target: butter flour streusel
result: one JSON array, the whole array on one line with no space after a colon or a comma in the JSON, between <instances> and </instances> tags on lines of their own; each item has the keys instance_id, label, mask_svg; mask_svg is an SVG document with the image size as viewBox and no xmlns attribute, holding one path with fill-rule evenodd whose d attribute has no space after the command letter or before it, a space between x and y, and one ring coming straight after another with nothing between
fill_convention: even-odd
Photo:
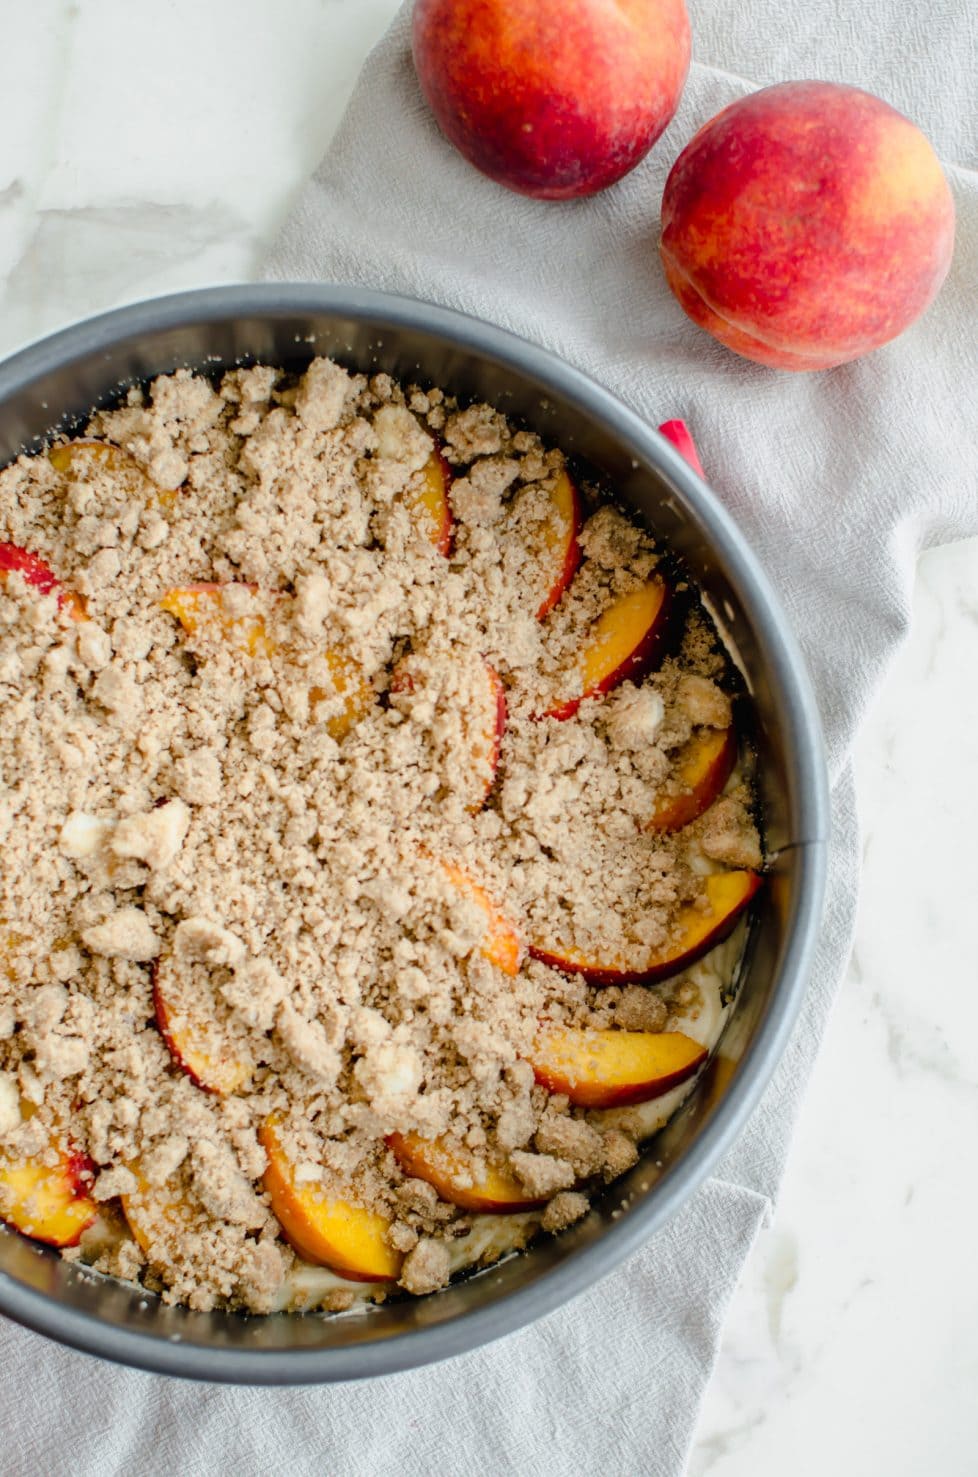
<instances>
[{"instance_id":1,"label":"butter flour streusel","mask_svg":"<svg viewBox=\"0 0 978 1477\"><path fill-rule=\"evenodd\" d=\"M730 728L724 659L703 617L689 610L659 670L557 720L540 717L571 671L582 633L613 603L655 577L660 555L650 537L610 505L592 507L580 533L581 568L545 620L547 507L564 458L493 411L316 360L298 381L266 366L228 372L218 385L181 370L95 415L74 454L23 458L0 473L0 539L35 556L61 582L56 588L11 568L0 587L0 954L0 1149L6 1161L54 1164L68 1124L102 1219L71 1254L202 1310L224 1302L262 1312L279 1305L297 1259L269 1202L266 1124L273 1123L299 1186L316 1186L382 1217L401 1288L421 1294L445 1283L473 1219L403 1167L387 1141L393 1134L443 1140L478 1177L500 1164L542 1205L534 1223L558 1231L587 1211L586 1189L635 1162L637 1133L537 1084L527 1054L540 1023L659 1032L697 1012L696 985L684 974L659 986L604 986L523 957L515 974L487 955L485 896L520 940L548 931L556 947L613 958L666 945L685 909L701 907L707 871L761 865L746 785L734 780L704 815L674 834L652 834L647 818L678 783L676 759L694 731ZM451 471L451 540L432 526L434 436ZM341 1308L353 1293L334 1287L321 1301Z\"/></svg>"}]
</instances>

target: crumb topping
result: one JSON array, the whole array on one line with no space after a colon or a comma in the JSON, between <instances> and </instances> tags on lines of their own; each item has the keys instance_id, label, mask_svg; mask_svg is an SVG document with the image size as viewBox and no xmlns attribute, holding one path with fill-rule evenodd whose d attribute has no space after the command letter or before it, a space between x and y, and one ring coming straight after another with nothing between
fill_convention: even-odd
<instances>
[{"instance_id":1,"label":"crumb topping","mask_svg":"<svg viewBox=\"0 0 978 1477\"><path fill-rule=\"evenodd\" d=\"M383 1219L403 1290L421 1295L447 1282L465 1213L403 1167L387 1141L405 1133L442 1141L463 1159L473 1183L500 1164L544 1210L543 1229L562 1230L587 1212L585 1183L622 1174L636 1159L635 1139L538 1086L526 1057L541 1023L662 1032L684 984L599 988L524 953L536 935L580 954L619 958L668 946L685 908L703 906L703 876L719 867L757 869L762 859L747 783L739 780L694 823L672 835L649 826L691 737L732 724L723 657L708 622L692 610L658 671L584 700L566 721L541 716L553 690L580 691L581 637L614 602L661 575L661 556L650 536L609 503L591 504L578 539L583 562L544 620L537 616L552 577L552 492L564 458L493 410L315 360L298 380L265 365L226 373L218 384L180 370L94 415L83 439L0 471L0 539L35 554L83 604L77 608L13 568L0 581L0 836L0 1152L43 1156L64 1124L92 1165L93 1194L117 1232L92 1259L100 1270L142 1279L168 1299L204 1309L226 1302L266 1312L298 1260L270 1207L263 1126L274 1120L297 1186L345 1199ZM450 507L450 548L435 523Z\"/></svg>"}]
</instances>

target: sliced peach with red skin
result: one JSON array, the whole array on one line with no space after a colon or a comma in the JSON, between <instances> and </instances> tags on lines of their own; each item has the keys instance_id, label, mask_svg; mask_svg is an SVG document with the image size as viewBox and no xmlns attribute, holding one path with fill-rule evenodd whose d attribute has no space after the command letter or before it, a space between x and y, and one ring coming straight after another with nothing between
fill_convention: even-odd
<instances>
[{"instance_id":1,"label":"sliced peach with red skin","mask_svg":"<svg viewBox=\"0 0 978 1477\"><path fill-rule=\"evenodd\" d=\"M248 656L273 657L277 648L267 633L265 620L260 611L236 614L234 608L236 590L256 594L259 588L251 584L233 584L201 583L167 590L159 601L160 607L177 618L189 635L199 631L226 640ZM337 741L343 738L375 703L375 692L352 661L341 651L330 648L324 654L333 682L335 694L342 700L342 709L325 724L328 733ZM311 704L324 701L329 694L322 689L312 688L309 695Z\"/></svg>"},{"instance_id":2,"label":"sliced peach with red skin","mask_svg":"<svg viewBox=\"0 0 978 1477\"><path fill-rule=\"evenodd\" d=\"M673 419L658 425L659 434L669 441L698 475L705 480L705 473L698 452L687 424L682 419Z\"/></svg>"},{"instance_id":3,"label":"sliced peach with red skin","mask_svg":"<svg viewBox=\"0 0 978 1477\"><path fill-rule=\"evenodd\" d=\"M443 1200L474 1213L499 1214L523 1212L545 1206L548 1198L532 1198L515 1177L502 1167L491 1167L477 1180L464 1157L445 1145L444 1141L426 1139L415 1133L389 1135L386 1140L404 1173L432 1184Z\"/></svg>"},{"instance_id":4,"label":"sliced peach with red skin","mask_svg":"<svg viewBox=\"0 0 978 1477\"><path fill-rule=\"evenodd\" d=\"M387 1241L391 1223L386 1217L344 1198L328 1194L319 1184L299 1183L283 1143L278 1122L273 1117L259 1129L259 1138L269 1158L262 1182L283 1232L297 1254L308 1262L329 1267L343 1277L354 1281L381 1282L398 1278L403 1258Z\"/></svg>"},{"instance_id":5,"label":"sliced peach with red skin","mask_svg":"<svg viewBox=\"0 0 978 1477\"><path fill-rule=\"evenodd\" d=\"M550 946L540 942L530 943L528 951L532 957L564 973L581 975L591 984L596 986L653 983L675 975L693 963L728 936L762 884L762 876L750 871L729 871L704 877L705 906L686 905L679 911L669 943L649 952L628 957L591 958L569 947Z\"/></svg>"},{"instance_id":6,"label":"sliced peach with red skin","mask_svg":"<svg viewBox=\"0 0 978 1477\"><path fill-rule=\"evenodd\" d=\"M515 976L519 970L523 953L522 942L515 928L498 908L484 888L457 865L442 858L439 863L452 886L463 896L477 905L486 917L486 927L479 948L485 958L511 976Z\"/></svg>"},{"instance_id":7,"label":"sliced peach with red skin","mask_svg":"<svg viewBox=\"0 0 978 1477\"><path fill-rule=\"evenodd\" d=\"M542 715L564 721L573 716L586 698L606 693L625 680L640 681L661 659L672 601L670 588L660 580L653 579L616 600L588 629L574 668L575 685L579 694L559 701Z\"/></svg>"},{"instance_id":8,"label":"sliced peach with red skin","mask_svg":"<svg viewBox=\"0 0 978 1477\"><path fill-rule=\"evenodd\" d=\"M608 1108L640 1103L659 1097L694 1076L708 1055L702 1045L680 1032L650 1032L615 1030L589 1030L554 1027L540 1032L529 1055L536 1081L551 1092L565 1094L574 1105L592 1108Z\"/></svg>"},{"instance_id":9,"label":"sliced peach with red skin","mask_svg":"<svg viewBox=\"0 0 978 1477\"><path fill-rule=\"evenodd\" d=\"M673 776L676 792L662 797L648 824L649 829L658 832L673 832L689 824L703 814L723 790L736 762L737 742L733 726L721 730L713 729L703 730L693 735L680 751Z\"/></svg>"},{"instance_id":10,"label":"sliced peach with red skin","mask_svg":"<svg viewBox=\"0 0 978 1477\"><path fill-rule=\"evenodd\" d=\"M241 1060L219 1039L215 1027L198 1021L176 1006L169 996L166 963L156 959L151 966L153 1002L157 1025L173 1061L202 1090L217 1096L227 1096L243 1088L250 1080L252 1068L249 1063Z\"/></svg>"},{"instance_id":11,"label":"sliced peach with red skin","mask_svg":"<svg viewBox=\"0 0 978 1477\"><path fill-rule=\"evenodd\" d=\"M570 583L580 563L581 553L578 540L581 524L581 502L577 487L566 471L562 468L548 492L549 506L543 529L543 541L548 572L548 589L536 613L541 621L557 603Z\"/></svg>"},{"instance_id":12,"label":"sliced peach with red skin","mask_svg":"<svg viewBox=\"0 0 978 1477\"><path fill-rule=\"evenodd\" d=\"M0 582L4 581L10 573L19 573L27 584L38 589L42 595L56 594L60 608L66 610L73 620L80 622L87 619L87 612L83 598L74 592L64 589L60 581L47 564L31 552L11 543L3 542L0 546Z\"/></svg>"},{"instance_id":13,"label":"sliced peach with red skin","mask_svg":"<svg viewBox=\"0 0 978 1477\"><path fill-rule=\"evenodd\" d=\"M89 1157L67 1144L52 1138L48 1146L57 1157L53 1166L43 1162L42 1156L19 1157L14 1149L0 1149L0 1219L32 1239L60 1248L76 1246L83 1232L94 1222L99 1208L89 1194L94 1176L94 1168ZM25 1118L33 1116L34 1108L22 1102L22 1113Z\"/></svg>"},{"instance_id":14,"label":"sliced peach with red skin","mask_svg":"<svg viewBox=\"0 0 978 1477\"><path fill-rule=\"evenodd\" d=\"M452 475L450 467L436 444L428 460L406 492L405 499L412 514L436 550L446 557L451 553L453 534L453 516L450 498Z\"/></svg>"}]
</instances>

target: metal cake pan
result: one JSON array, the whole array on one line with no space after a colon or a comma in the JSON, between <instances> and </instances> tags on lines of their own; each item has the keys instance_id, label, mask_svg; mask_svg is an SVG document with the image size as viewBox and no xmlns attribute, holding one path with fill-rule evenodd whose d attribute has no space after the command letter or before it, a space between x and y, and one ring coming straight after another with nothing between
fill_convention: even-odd
<instances>
[{"instance_id":1,"label":"metal cake pan","mask_svg":"<svg viewBox=\"0 0 978 1477\"><path fill-rule=\"evenodd\" d=\"M317 354L332 355L349 367L442 386L464 400L485 399L584 462L684 561L737 654L753 701L765 838L772 861L722 1051L737 1064L724 1084L707 1075L633 1171L608 1189L581 1225L427 1298L395 1301L361 1316L204 1314L168 1307L139 1289L89 1273L6 1229L0 1229L0 1312L43 1334L94 1355L167 1374L233 1383L290 1384L370 1377L451 1357L528 1324L573 1298L647 1241L693 1193L744 1126L782 1054L802 999L818 933L825 878L829 812L820 723L806 668L782 608L751 548L713 493L662 437L604 388L549 353L482 321L422 302L338 284L272 284L224 287L165 297L99 316L43 340L0 364L0 465L43 444L55 429L73 430L94 406L112 401L124 386L185 365L208 373L255 360L295 367Z\"/></svg>"}]
</instances>

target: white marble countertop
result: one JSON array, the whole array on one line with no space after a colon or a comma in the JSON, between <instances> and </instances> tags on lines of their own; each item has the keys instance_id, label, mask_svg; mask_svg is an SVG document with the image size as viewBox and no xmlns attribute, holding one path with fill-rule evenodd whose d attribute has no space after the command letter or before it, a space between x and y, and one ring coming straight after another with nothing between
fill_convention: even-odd
<instances>
[{"instance_id":1,"label":"white marble countertop","mask_svg":"<svg viewBox=\"0 0 978 1477\"><path fill-rule=\"evenodd\" d=\"M755 1250L735 1300L690 1467L692 1477L820 1477L827 1471L860 1477L972 1477L977 1470L978 1290L972 1246L978 1195L971 1173L978 1116L978 995L973 981L974 863L969 847L978 824L978 684L961 678L978 670L978 540L930 553L921 563L911 639L890 675L857 747L866 864L856 951L807 1099L778 1211ZM81 7L58 0L33 0L6 15L6 54L18 62L5 86L0 167L0 353L89 312L179 288L248 277L295 191L327 145L366 52L396 8L396 0L207 0L167 0L150 8L109 0Z\"/></svg>"}]
</instances>

